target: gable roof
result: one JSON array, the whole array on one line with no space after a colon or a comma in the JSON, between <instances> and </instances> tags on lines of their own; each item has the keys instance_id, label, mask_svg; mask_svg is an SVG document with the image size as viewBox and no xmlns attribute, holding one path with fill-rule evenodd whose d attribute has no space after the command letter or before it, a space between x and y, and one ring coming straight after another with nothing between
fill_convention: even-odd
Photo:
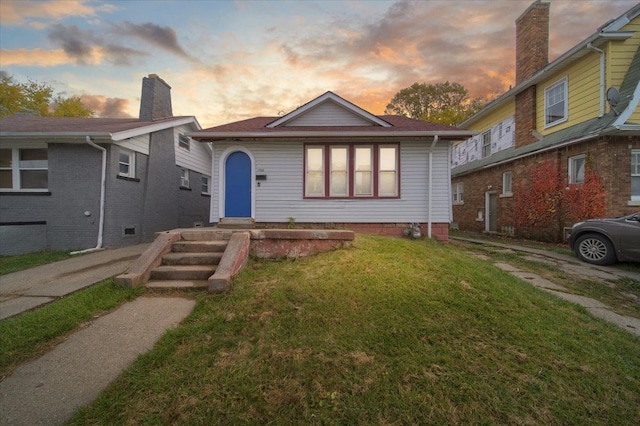
<instances>
[{"instance_id":1,"label":"gable roof","mask_svg":"<svg viewBox=\"0 0 640 426\"><path fill-rule=\"evenodd\" d=\"M118 141L145 134L191 123L196 130L202 129L194 116L173 117L151 121L144 121L134 118L119 119L115 118L89 118L67 117L47 117L18 115L0 118L0 138L7 138L20 139L24 138L35 139L70 138L78 138L84 142L86 135L96 139L105 139L111 141Z\"/></svg>"},{"instance_id":2,"label":"gable roof","mask_svg":"<svg viewBox=\"0 0 640 426\"><path fill-rule=\"evenodd\" d=\"M193 139L205 142L216 141L228 139L255 138L294 138L305 137L310 138L331 137L431 137L438 135L440 139L452 139L456 140L468 138L479 132L460 129L450 126L411 119L403 116L383 115L375 117L388 123L389 127L375 126L301 126L267 127L278 117L258 117L209 128L200 131L188 133Z\"/></svg>"},{"instance_id":3,"label":"gable roof","mask_svg":"<svg viewBox=\"0 0 640 426\"><path fill-rule=\"evenodd\" d=\"M464 128L485 117L498 108L513 100L515 96L524 90L539 83L547 78L551 73L558 72L568 67L579 59L592 52L589 46L593 46L597 47L610 40L622 40L627 39L633 36L634 32L630 31L620 31L621 28L640 15L640 2L626 12L617 18L609 21L603 25L594 33L554 60L514 87L486 105L478 112L460 124L458 127Z\"/></svg>"},{"instance_id":4,"label":"gable roof","mask_svg":"<svg viewBox=\"0 0 640 426\"><path fill-rule=\"evenodd\" d=\"M380 137L423 137L432 138L437 135L441 139L457 140L465 139L478 133L474 131L393 115L374 115L329 91L288 114L282 117L257 117L213 127L187 134L198 141L209 142L231 139L300 138L331 138L345 137L349 138ZM332 111L340 113L342 118L330 117L319 118L318 111L330 105Z\"/></svg>"},{"instance_id":5,"label":"gable roof","mask_svg":"<svg viewBox=\"0 0 640 426\"><path fill-rule=\"evenodd\" d=\"M331 103L335 104L362 121L364 123L369 123L369 125L376 125L384 127L390 127L391 125L385 121L330 91L327 92L284 116L275 120L265 127L272 128L286 126L301 118L302 116L310 114L316 109L323 105Z\"/></svg>"}]
</instances>

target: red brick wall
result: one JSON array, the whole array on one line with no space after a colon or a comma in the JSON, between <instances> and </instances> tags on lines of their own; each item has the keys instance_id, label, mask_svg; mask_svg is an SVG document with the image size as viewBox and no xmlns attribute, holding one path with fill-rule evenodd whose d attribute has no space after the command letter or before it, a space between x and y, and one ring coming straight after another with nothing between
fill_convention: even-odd
<instances>
[{"instance_id":1,"label":"red brick wall","mask_svg":"<svg viewBox=\"0 0 640 426\"><path fill-rule=\"evenodd\" d=\"M516 148L536 142L538 139L533 136L532 131L536 129L536 86L532 86L517 94L515 98L515 146Z\"/></svg>"},{"instance_id":2,"label":"red brick wall","mask_svg":"<svg viewBox=\"0 0 640 426\"><path fill-rule=\"evenodd\" d=\"M358 233L396 237L404 237L403 231L408 228L410 224L404 223L296 223L296 228L337 229L347 229ZM449 227L449 223L432 223L432 237L443 242L448 242ZM255 228L287 228L288 224L284 223L256 223ZM421 223L421 232L422 236L427 236L428 232L428 223Z\"/></svg>"},{"instance_id":3,"label":"red brick wall","mask_svg":"<svg viewBox=\"0 0 640 426\"><path fill-rule=\"evenodd\" d=\"M516 21L516 85L525 80L538 70L548 63L549 27L549 3L537 2L531 5Z\"/></svg>"},{"instance_id":4,"label":"red brick wall","mask_svg":"<svg viewBox=\"0 0 640 426\"><path fill-rule=\"evenodd\" d=\"M591 164L603 181L607 192L606 201L607 215L618 216L629 214L640 210L640 206L629 206L631 185L630 176L630 154L632 149L640 149L640 137L609 136L557 149L458 177L452 177L452 183L464 182L464 205L453 205L453 222L462 230L477 232L483 232L485 228L485 193L490 190L496 190L498 194L502 194L502 173L511 169L514 188L517 182L526 181L532 168L539 164L549 161L555 162L566 179L568 172L568 159L573 156L585 154L590 158ZM511 208L515 198L498 198L497 219L498 232L504 226L514 225ZM477 210L482 210L483 218L481 222L476 221ZM568 222L565 226L573 225Z\"/></svg>"}]
</instances>

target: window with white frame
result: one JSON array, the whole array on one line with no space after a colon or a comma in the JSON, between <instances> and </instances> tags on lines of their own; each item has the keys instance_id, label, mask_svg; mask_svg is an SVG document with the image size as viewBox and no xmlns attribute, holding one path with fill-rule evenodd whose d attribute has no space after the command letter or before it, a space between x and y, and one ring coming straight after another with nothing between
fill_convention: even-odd
<instances>
[{"instance_id":1,"label":"window with white frame","mask_svg":"<svg viewBox=\"0 0 640 426\"><path fill-rule=\"evenodd\" d=\"M490 130L485 132L482 135L482 158L490 157L491 153L491 132Z\"/></svg>"},{"instance_id":2,"label":"window with white frame","mask_svg":"<svg viewBox=\"0 0 640 426\"><path fill-rule=\"evenodd\" d=\"M502 194L505 195L512 195L512 175L511 171L505 171L507 172L503 172L503 177Z\"/></svg>"},{"instance_id":3,"label":"window with white frame","mask_svg":"<svg viewBox=\"0 0 640 426\"><path fill-rule=\"evenodd\" d=\"M210 177L205 175L202 176L201 187L201 193L206 195L210 194Z\"/></svg>"},{"instance_id":4,"label":"window with white frame","mask_svg":"<svg viewBox=\"0 0 640 426\"><path fill-rule=\"evenodd\" d=\"M42 191L48 189L48 152L47 148L6 148L0 150L0 190L5 191Z\"/></svg>"},{"instance_id":5,"label":"window with white frame","mask_svg":"<svg viewBox=\"0 0 640 426\"><path fill-rule=\"evenodd\" d=\"M568 96L567 79L566 77L546 88L544 93L545 103L545 127L549 127L563 122L568 119Z\"/></svg>"},{"instance_id":6,"label":"window with white frame","mask_svg":"<svg viewBox=\"0 0 640 426\"><path fill-rule=\"evenodd\" d=\"M310 144L305 146L305 197L339 198L388 197L397 197L399 193L399 145L381 144L361 145L357 144L339 145L326 144L322 145Z\"/></svg>"},{"instance_id":7,"label":"window with white frame","mask_svg":"<svg viewBox=\"0 0 640 426\"><path fill-rule=\"evenodd\" d=\"M631 200L636 201L640 201L640 150L632 150L631 153Z\"/></svg>"},{"instance_id":8,"label":"window with white frame","mask_svg":"<svg viewBox=\"0 0 640 426\"><path fill-rule=\"evenodd\" d=\"M568 166L569 184L577 184L584 183L585 177L586 155L577 155L579 156L570 157L568 161Z\"/></svg>"},{"instance_id":9,"label":"window with white frame","mask_svg":"<svg viewBox=\"0 0 640 426\"><path fill-rule=\"evenodd\" d=\"M452 184L452 194L453 204L463 204L464 200L463 191L463 182L459 182Z\"/></svg>"},{"instance_id":10,"label":"window with white frame","mask_svg":"<svg viewBox=\"0 0 640 426\"><path fill-rule=\"evenodd\" d=\"M184 188L190 188L189 174L189 170L185 168L180 168L181 187Z\"/></svg>"},{"instance_id":11,"label":"window with white frame","mask_svg":"<svg viewBox=\"0 0 640 426\"><path fill-rule=\"evenodd\" d=\"M121 148L120 147L119 154L119 168L118 175L124 177L131 178L135 178L135 152Z\"/></svg>"},{"instance_id":12,"label":"window with white frame","mask_svg":"<svg viewBox=\"0 0 640 426\"><path fill-rule=\"evenodd\" d=\"M187 150L188 152L190 149L190 138L186 136L183 134L179 134L178 143L179 147Z\"/></svg>"}]
</instances>

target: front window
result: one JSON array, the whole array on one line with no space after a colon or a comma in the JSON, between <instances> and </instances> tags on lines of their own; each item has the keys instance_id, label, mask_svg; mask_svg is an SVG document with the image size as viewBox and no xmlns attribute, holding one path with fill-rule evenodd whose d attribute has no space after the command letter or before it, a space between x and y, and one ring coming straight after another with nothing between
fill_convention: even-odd
<instances>
[{"instance_id":1,"label":"front window","mask_svg":"<svg viewBox=\"0 0 640 426\"><path fill-rule=\"evenodd\" d=\"M399 153L397 145L331 145L306 145L305 150L305 197L330 197L343 198L366 197L394 197L399 195Z\"/></svg>"},{"instance_id":2,"label":"front window","mask_svg":"<svg viewBox=\"0 0 640 426\"><path fill-rule=\"evenodd\" d=\"M568 117L567 110L568 99L567 96L567 79L566 77L545 89L545 127L549 127L556 124L566 121Z\"/></svg>"},{"instance_id":3,"label":"front window","mask_svg":"<svg viewBox=\"0 0 640 426\"><path fill-rule=\"evenodd\" d=\"M393 196L397 195L397 147L382 146L379 150L379 196Z\"/></svg>"},{"instance_id":4,"label":"front window","mask_svg":"<svg viewBox=\"0 0 640 426\"><path fill-rule=\"evenodd\" d=\"M210 177L208 176L202 176L201 191L202 194L210 194Z\"/></svg>"},{"instance_id":5,"label":"front window","mask_svg":"<svg viewBox=\"0 0 640 426\"><path fill-rule=\"evenodd\" d=\"M491 153L491 131L487 131L482 134L482 158L490 157Z\"/></svg>"},{"instance_id":6,"label":"front window","mask_svg":"<svg viewBox=\"0 0 640 426\"><path fill-rule=\"evenodd\" d=\"M48 187L48 152L47 148L30 149L10 148L6 149L0 149L0 190L13 190L36 191L46 190Z\"/></svg>"},{"instance_id":7,"label":"front window","mask_svg":"<svg viewBox=\"0 0 640 426\"><path fill-rule=\"evenodd\" d=\"M632 150L631 155L631 200L640 201L640 150Z\"/></svg>"},{"instance_id":8,"label":"front window","mask_svg":"<svg viewBox=\"0 0 640 426\"><path fill-rule=\"evenodd\" d=\"M577 155L579 156L570 157L568 166L569 178L569 184L575 184L584 183L585 177L586 155Z\"/></svg>"},{"instance_id":9,"label":"front window","mask_svg":"<svg viewBox=\"0 0 640 426\"><path fill-rule=\"evenodd\" d=\"M348 147L332 147L330 150L331 159L330 163L331 167L330 182L330 196L348 196Z\"/></svg>"},{"instance_id":10,"label":"front window","mask_svg":"<svg viewBox=\"0 0 640 426\"><path fill-rule=\"evenodd\" d=\"M503 184L502 193L505 195L511 195L512 193L512 176L511 171L509 171L503 173Z\"/></svg>"},{"instance_id":11,"label":"front window","mask_svg":"<svg viewBox=\"0 0 640 426\"><path fill-rule=\"evenodd\" d=\"M460 182L452 184L452 194L453 204L463 204L464 200L463 191L463 182Z\"/></svg>"},{"instance_id":12,"label":"front window","mask_svg":"<svg viewBox=\"0 0 640 426\"><path fill-rule=\"evenodd\" d=\"M307 147L306 154L306 196L324 196L324 147Z\"/></svg>"},{"instance_id":13,"label":"front window","mask_svg":"<svg viewBox=\"0 0 640 426\"><path fill-rule=\"evenodd\" d=\"M135 152L123 149L120 149L119 154L119 171L118 175L124 177L135 178Z\"/></svg>"},{"instance_id":14,"label":"front window","mask_svg":"<svg viewBox=\"0 0 640 426\"><path fill-rule=\"evenodd\" d=\"M369 145L368 147L355 147L355 179L354 196L373 196L373 149Z\"/></svg>"}]
</instances>

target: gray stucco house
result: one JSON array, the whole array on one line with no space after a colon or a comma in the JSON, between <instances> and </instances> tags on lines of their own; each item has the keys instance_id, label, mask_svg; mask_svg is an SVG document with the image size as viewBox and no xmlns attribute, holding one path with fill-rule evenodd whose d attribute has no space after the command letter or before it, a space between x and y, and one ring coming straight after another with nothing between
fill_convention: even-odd
<instances>
[{"instance_id":1,"label":"gray stucco house","mask_svg":"<svg viewBox=\"0 0 640 426\"><path fill-rule=\"evenodd\" d=\"M151 241L155 232L182 227L207 226L208 222L211 182L211 148L209 144L195 143L184 134L202 129L194 116L174 117L172 113L170 87L155 74L143 79L139 119L81 118L61 118L26 116L13 116L0 119L0 256L45 250L85 249L105 247L117 247Z\"/></svg>"}]
</instances>

